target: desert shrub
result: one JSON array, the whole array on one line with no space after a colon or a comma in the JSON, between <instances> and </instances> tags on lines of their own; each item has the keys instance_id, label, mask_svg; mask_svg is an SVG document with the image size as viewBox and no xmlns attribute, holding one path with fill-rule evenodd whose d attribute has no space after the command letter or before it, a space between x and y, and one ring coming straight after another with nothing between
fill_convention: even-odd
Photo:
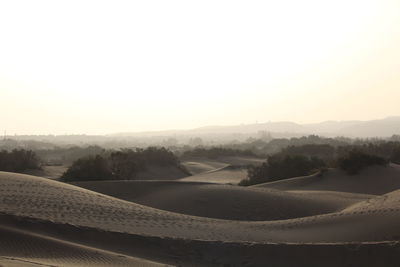
<instances>
[{"instance_id":1,"label":"desert shrub","mask_svg":"<svg viewBox=\"0 0 400 267\"><path fill-rule=\"evenodd\" d=\"M99 155L94 156L90 156L76 160L73 163L62 176L62 180L67 181L92 180L106 180L113 179L113 175L107 160Z\"/></svg>"},{"instance_id":2,"label":"desert shrub","mask_svg":"<svg viewBox=\"0 0 400 267\"><path fill-rule=\"evenodd\" d=\"M389 162L384 158L376 155L372 155L361 151L356 149L353 149L347 153L347 155L338 159L338 166L349 174L356 174L363 169L369 166L376 165L385 165Z\"/></svg>"},{"instance_id":3,"label":"desert shrub","mask_svg":"<svg viewBox=\"0 0 400 267\"><path fill-rule=\"evenodd\" d=\"M139 170L140 166L144 167L144 163L139 161L139 160L134 153L130 153L130 151L117 151L119 152L115 152L111 153L110 158L109 156L110 167L113 174L116 179L134 179L136 175Z\"/></svg>"},{"instance_id":4,"label":"desert shrub","mask_svg":"<svg viewBox=\"0 0 400 267\"><path fill-rule=\"evenodd\" d=\"M149 147L146 149L140 149L136 150L136 152L140 157L144 159L146 163L163 166L171 165L176 166L179 164L179 161L173 152L163 147L159 148L155 147Z\"/></svg>"},{"instance_id":5,"label":"desert shrub","mask_svg":"<svg viewBox=\"0 0 400 267\"><path fill-rule=\"evenodd\" d=\"M310 158L312 157L316 157L322 159L327 162L334 160L335 154L336 152L334 147L328 144L305 144L307 145L293 146L289 146L286 148L282 149L281 154L288 155L300 155L305 156Z\"/></svg>"},{"instance_id":6,"label":"desert shrub","mask_svg":"<svg viewBox=\"0 0 400 267\"><path fill-rule=\"evenodd\" d=\"M392 163L400 164L400 148L399 148L395 150L394 150L391 155L390 157L390 161L394 162Z\"/></svg>"},{"instance_id":7,"label":"desert shrub","mask_svg":"<svg viewBox=\"0 0 400 267\"><path fill-rule=\"evenodd\" d=\"M260 166L250 166L248 169L248 177L244 180L239 183L241 185L248 185L261 183L274 181L298 176L302 176L310 174L315 171L325 166L325 162L320 159L315 157L307 157L300 155L284 155L279 154L268 157L267 161Z\"/></svg>"},{"instance_id":8,"label":"desert shrub","mask_svg":"<svg viewBox=\"0 0 400 267\"><path fill-rule=\"evenodd\" d=\"M292 156L287 156L282 157L278 156L272 156L268 158L268 173L272 180L276 180L293 177L305 175L310 174L311 171L319 168L325 166L324 162L320 159L315 157L308 157L300 155L296 155Z\"/></svg>"},{"instance_id":9,"label":"desert shrub","mask_svg":"<svg viewBox=\"0 0 400 267\"><path fill-rule=\"evenodd\" d=\"M126 180L135 179L139 172L147 170L148 167L153 166L172 166L176 167L189 175L189 172L180 163L176 156L170 151L164 148L150 147L146 149L138 149L134 150L130 149L125 149L118 151L112 151L104 154L105 156L98 155L85 157L74 161L72 165L62 176L62 180L66 181L89 180L108 180L112 179L119 180Z\"/></svg>"},{"instance_id":10,"label":"desert shrub","mask_svg":"<svg viewBox=\"0 0 400 267\"><path fill-rule=\"evenodd\" d=\"M247 178L239 182L239 185L245 186L262 183L267 181L268 173L268 165L265 161L261 166L248 166L247 172L248 172Z\"/></svg>"},{"instance_id":11,"label":"desert shrub","mask_svg":"<svg viewBox=\"0 0 400 267\"><path fill-rule=\"evenodd\" d=\"M33 151L29 150L20 149L16 150L8 151L4 150L0 152L0 171L20 172L24 171L28 169L41 169L41 161Z\"/></svg>"}]
</instances>

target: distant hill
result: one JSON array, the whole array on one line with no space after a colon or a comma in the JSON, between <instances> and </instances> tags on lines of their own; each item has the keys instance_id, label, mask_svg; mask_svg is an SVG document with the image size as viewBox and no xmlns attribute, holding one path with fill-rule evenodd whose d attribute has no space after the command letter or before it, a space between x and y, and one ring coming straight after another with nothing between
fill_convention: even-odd
<instances>
[{"instance_id":1,"label":"distant hill","mask_svg":"<svg viewBox=\"0 0 400 267\"><path fill-rule=\"evenodd\" d=\"M395 117L389 117L382 119L366 121L326 121L318 123L306 124L300 124L292 122L273 122L250 124L246 124L227 126L208 126L186 130L174 130L149 132L121 133L113 134L110 136L156 136L189 135L195 136L210 135L244 134L256 133L262 131L288 136L292 135L296 136L314 134L333 137L334 136L359 137L367 138L368 137L387 137L400 134L400 116Z\"/></svg>"},{"instance_id":2,"label":"distant hill","mask_svg":"<svg viewBox=\"0 0 400 267\"><path fill-rule=\"evenodd\" d=\"M343 135L354 137L376 137L374 136L385 137L391 136L394 134L400 134L400 117L387 117L389 118L379 120L375 120L362 122L342 128L339 132Z\"/></svg>"}]
</instances>

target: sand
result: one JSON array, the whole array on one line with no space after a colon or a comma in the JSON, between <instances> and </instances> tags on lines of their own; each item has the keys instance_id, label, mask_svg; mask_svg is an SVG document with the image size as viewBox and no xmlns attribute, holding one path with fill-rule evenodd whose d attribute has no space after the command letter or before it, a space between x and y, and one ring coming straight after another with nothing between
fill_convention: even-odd
<instances>
[{"instance_id":1,"label":"sand","mask_svg":"<svg viewBox=\"0 0 400 267\"><path fill-rule=\"evenodd\" d=\"M102 263L116 265L135 265L137 261L149 264L165 263L174 265L213 266L229 265L238 266L383 266L398 266L400 259L398 240L400 236L400 190L386 180L396 182L395 177L381 178L386 186L368 185L377 179L368 178L347 192L332 192L333 182L327 183L323 190L328 190L325 197L320 188L301 187L300 192L287 192L267 188L242 188L226 185L201 183L177 184L144 184L148 191L155 190L159 196L158 201L163 202L177 192L190 192L169 205L174 206L194 195L193 199L203 196L213 198L215 202L227 201L227 207L216 208L221 213L230 214L229 203L239 196L239 201L231 203L255 206L269 205L270 214L297 212L302 216L302 205L313 210L331 205L335 210L320 211L323 214L276 220L256 220L222 219L196 216L163 210L116 198L68 184L28 175L0 172L0 228L3 236L0 247L0 264L27 261L27 264L59 264L67 266L98 265ZM381 173L380 177L398 172L397 165L386 169L371 169L364 172L364 177L372 177ZM353 183L342 185L343 180L339 177L336 181L336 188L345 188ZM191 209L205 206L212 208L213 203L200 202ZM290 191L300 191L297 181L295 186L284 185ZM43 253L43 248L50 248L61 253ZM156 201L144 193L139 198ZM364 195L383 192L381 196ZM385 191L395 188L391 193Z\"/></svg>"},{"instance_id":2,"label":"sand","mask_svg":"<svg viewBox=\"0 0 400 267\"><path fill-rule=\"evenodd\" d=\"M190 176L180 179L182 181L208 182L210 183L231 184L238 184L239 182L247 177L247 169L243 168L233 167L229 165L224 167Z\"/></svg>"},{"instance_id":3,"label":"sand","mask_svg":"<svg viewBox=\"0 0 400 267\"><path fill-rule=\"evenodd\" d=\"M246 166L251 165L258 165L262 164L265 160L260 158L250 157L245 157L233 156L231 157L220 157L214 160L210 160L202 158L193 158L189 161L184 161L183 164L193 175L181 179L179 180L186 181L191 181L228 184L237 184L243 179L247 178L247 170Z\"/></svg>"},{"instance_id":4,"label":"sand","mask_svg":"<svg viewBox=\"0 0 400 267\"><path fill-rule=\"evenodd\" d=\"M0 224L0 252L2 256L0 256L0 262L1 266L36 266L40 265L51 266L62 266L66 265L71 266L146 266L150 267L157 266L163 266L165 265L138 258L131 257L85 246L39 234L34 233L31 231L21 230L14 226L11 227Z\"/></svg>"},{"instance_id":5,"label":"sand","mask_svg":"<svg viewBox=\"0 0 400 267\"><path fill-rule=\"evenodd\" d=\"M358 202L372 198L374 195L343 193L335 192L320 194L316 192L308 194L301 192L286 192L270 189L245 187L199 182L189 182L181 181L112 181L78 182L72 184L101 193L121 199L164 210L191 215L212 218L249 221L274 220L295 218L327 213L338 211Z\"/></svg>"},{"instance_id":6,"label":"sand","mask_svg":"<svg viewBox=\"0 0 400 267\"><path fill-rule=\"evenodd\" d=\"M372 166L362 171L356 175L349 175L343 171L334 169L330 169L322 175L316 174L309 176L299 177L252 186L255 187L261 187L282 190L321 190L368 194L382 195L400 188L400 165L395 164L391 164L387 167L381 166Z\"/></svg>"},{"instance_id":7,"label":"sand","mask_svg":"<svg viewBox=\"0 0 400 267\"><path fill-rule=\"evenodd\" d=\"M23 173L26 174L43 177L46 178L58 180L68 168L68 166L64 165L54 166L50 166L46 165L41 167L43 168L40 170L28 170Z\"/></svg>"},{"instance_id":8,"label":"sand","mask_svg":"<svg viewBox=\"0 0 400 267\"><path fill-rule=\"evenodd\" d=\"M195 159L191 160L182 162L182 165L186 167L189 171L190 173L194 175L207 172L216 170L230 165L227 163L215 161L200 159Z\"/></svg>"},{"instance_id":9,"label":"sand","mask_svg":"<svg viewBox=\"0 0 400 267\"><path fill-rule=\"evenodd\" d=\"M189 170L191 174L195 175L212 171L215 171L219 169L222 169L229 166L238 166L257 165L261 165L266 159L252 157L234 156L226 157L219 157L215 159L208 159L196 157L191 158L183 160L182 164Z\"/></svg>"},{"instance_id":10,"label":"sand","mask_svg":"<svg viewBox=\"0 0 400 267\"><path fill-rule=\"evenodd\" d=\"M149 165L151 166L147 166L147 170L142 172L138 173L135 179L148 180L174 180L183 178L188 176L188 174L182 170L174 166L161 166Z\"/></svg>"}]
</instances>

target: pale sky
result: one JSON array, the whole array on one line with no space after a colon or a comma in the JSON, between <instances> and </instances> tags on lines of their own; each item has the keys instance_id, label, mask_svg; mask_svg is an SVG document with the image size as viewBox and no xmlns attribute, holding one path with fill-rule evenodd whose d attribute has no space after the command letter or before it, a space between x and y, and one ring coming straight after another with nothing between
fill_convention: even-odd
<instances>
[{"instance_id":1,"label":"pale sky","mask_svg":"<svg viewBox=\"0 0 400 267\"><path fill-rule=\"evenodd\" d=\"M193 128L208 125L224 125L270 121L318 122L326 120L371 119L400 115L400 0L391 0L281 1L204 1L151 1L98 1L35 1L0 1L0 130L6 130L10 134L75 134L79 133L100 134L119 132Z\"/></svg>"}]
</instances>

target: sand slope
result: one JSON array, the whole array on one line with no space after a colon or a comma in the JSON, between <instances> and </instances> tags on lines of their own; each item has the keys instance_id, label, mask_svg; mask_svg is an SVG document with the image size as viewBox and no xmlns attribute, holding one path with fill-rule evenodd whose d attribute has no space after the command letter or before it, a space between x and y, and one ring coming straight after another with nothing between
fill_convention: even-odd
<instances>
[{"instance_id":1,"label":"sand slope","mask_svg":"<svg viewBox=\"0 0 400 267\"><path fill-rule=\"evenodd\" d=\"M53 179L59 179L68 168L69 167L65 165L55 166L49 166L45 165L44 167L43 165L41 170L28 170L23 173L25 174L32 175L46 178Z\"/></svg>"},{"instance_id":2,"label":"sand slope","mask_svg":"<svg viewBox=\"0 0 400 267\"><path fill-rule=\"evenodd\" d=\"M347 192L366 194L370 194L381 195L395 190L400 189L400 165L395 164L391 164L387 167L377 166L372 166L362 171L356 175L349 175L342 171L341 170L331 169L322 175L315 174L315 175L294 178L252 186L253 187L261 187L282 190L321 190Z\"/></svg>"},{"instance_id":3,"label":"sand slope","mask_svg":"<svg viewBox=\"0 0 400 267\"><path fill-rule=\"evenodd\" d=\"M54 239L65 240L69 243L82 244L86 246L97 247L103 250L114 251L110 254L127 255L155 260L176 266L298 266L302 267L321 266L335 267L340 266L398 266L400 259L400 244L396 242L383 242L351 243L321 244L259 243L243 243L176 239L152 237L101 231L91 228L76 227L64 224L57 224L50 222L34 220L29 220L19 217L1 215L0 220L5 226L42 236L48 236ZM72 261L68 261L68 254L63 254L63 266L71 266ZM9 263L10 256L0 257L0 263L2 259ZM34 260L40 259L43 254L39 254ZM128 266L142 266L134 264ZM44 257L50 257L47 253ZM76 259L76 255L70 255ZM15 246L20 242L16 241ZM33 266L29 264L24 266ZM119 266L118 262L115 266Z\"/></svg>"},{"instance_id":4,"label":"sand slope","mask_svg":"<svg viewBox=\"0 0 400 267\"><path fill-rule=\"evenodd\" d=\"M258 165L262 164L266 160L259 158L252 157L236 156L229 156L231 157L225 156L227 157L219 157L215 159L200 158L196 157L188 159L186 159L181 163L194 175L217 170L231 165L235 166Z\"/></svg>"},{"instance_id":5,"label":"sand slope","mask_svg":"<svg viewBox=\"0 0 400 267\"><path fill-rule=\"evenodd\" d=\"M340 212L281 221L266 221L254 222L212 219L203 217L197 217L160 210L114 198L70 185L37 177L2 172L0 176L1 187L0 211L6 214L28 217L61 223L97 228L103 230L153 236L222 241L249 242L339 242L362 241L381 241L394 239L400 234L400 230L397 226L400 219L400 208L388 203L381 212L376 210L365 212Z\"/></svg>"},{"instance_id":6,"label":"sand slope","mask_svg":"<svg viewBox=\"0 0 400 267\"><path fill-rule=\"evenodd\" d=\"M243 168L238 168L229 165L218 169L205 172L191 176L180 179L182 181L186 181L207 182L211 183L232 184L238 184L239 182L247 177L247 169Z\"/></svg>"},{"instance_id":7,"label":"sand slope","mask_svg":"<svg viewBox=\"0 0 400 267\"><path fill-rule=\"evenodd\" d=\"M200 159L192 159L194 160L190 160L182 162L182 165L186 167L186 169L188 169L190 173L194 175L206 172L212 171L228 166L229 164L227 163L215 161Z\"/></svg>"},{"instance_id":8,"label":"sand slope","mask_svg":"<svg viewBox=\"0 0 400 267\"><path fill-rule=\"evenodd\" d=\"M136 179L145 180L174 180L186 177L188 176L188 174L184 172L184 171L174 166L159 166L151 165L149 166L148 166L146 171L140 172L137 175Z\"/></svg>"},{"instance_id":9,"label":"sand slope","mask_svg":"<svg viewBox=\"0 0 400 267\"><path fill-rule=\"evenodd\" d=\"M207 183L175 181L97 181L95 182L74 182L75 185L121 199L160 209L179 213L212 218L239 220L273 220L295 218L333 212L343 209L353 204L375 196L369 195L330 192L330 194L309 194L286 192L276 190L213 184Z\"/></svg>"},{"instance_id":10,"label":"sand slope","mask_svg":"<svg viewBox=\"0 0 400 267\"><path fill-rule=\"evenodd\" d=\"M161 210L115 198L67 184L27 175L0 172L0 213L0 222L2 234L11 236L0 244L0 256L3 261L14 257L18 260L30 259L29 253L25 258L11 249L12 245L7 240L17 240L16 247L44 242L57 243L55 247L69 244L56 241L50 236L43 238L38 234L55 229L49 235L59 234L69 227L83 231L97 231L98 235L94 235L89 238L82 234L77 235L83 245L100 236L111 243L115 235L119 237L115 243L125 240L129 243L136 239L157 250L157 246L165 246L159 252L175 250L173 258L182 265L178 259L190 258L190 262L199 261L206 265L221 265L231 262L228 257L232 257L234 265L265 265L267 258L261 255L268 254L275 266L293 266L299 259L299 266L319 266L328 260L315 254L321 252L321 255L335 255L341 258L332 260L338 267L340 262L353 264L348 266L360 266L353 263L368 263L361 266L378 266L376 259L389 253L386 266L395 265L400 262L397 243L392 243L392 248L385 247L386 242L399 240L400 234L400 191L395 191L383 196L352 204L344 210L321 215L273 221L248 221L224 220L193 216ZM24 222L22 229L14 229L7 224L4 216L18 218ZM74 251L72 256L62 252L62 257L72 264L79 259ZM347 250L343 243L356 243L357 255ZM114 254L105 252L103 256L104 261L112 260ZM113 252L132 249L125 247L109 248ZM31 227L36 227L35 232L30 234L23 231ZM94 251L82 248L84 256ZM43 262L48 265L47 258L57 259L49 254ZM107 242L99 242L97 248L107 245ZM378 254L371 254L371 246L376 250ZM33 255L40 255L41 251L35 251ZM358 257L365 257L368 261L363 261ZM64 225L60 231L57 225ZM254 189L260 192L267 189ZM121 260L139 260L126 258ZM287 254L294 258L289 260ZM40 249L37 244L34 249ZM75 246L67 248L73 250ZM314 258L307 259L307 255ZM95 260L102 258L95 256ZM81 260L86 261L88 256Z\"/></svg>"},{"instance_id":11,"label":"sand slope","mask_svg":"<svg viewBox=\"0 0 400 267\"><path fill-rule=\"evenodd\" d=\"M36 266L40 265L51 266L57 265L58 266L144 266L152 267L155 266L166 266L164 265L137 258L117 254L102 250L96 249L81 245L22 230L17 229L14 227L8 227L0 224L0 262L1 266Z\"/></svg>"}]
</instances>

